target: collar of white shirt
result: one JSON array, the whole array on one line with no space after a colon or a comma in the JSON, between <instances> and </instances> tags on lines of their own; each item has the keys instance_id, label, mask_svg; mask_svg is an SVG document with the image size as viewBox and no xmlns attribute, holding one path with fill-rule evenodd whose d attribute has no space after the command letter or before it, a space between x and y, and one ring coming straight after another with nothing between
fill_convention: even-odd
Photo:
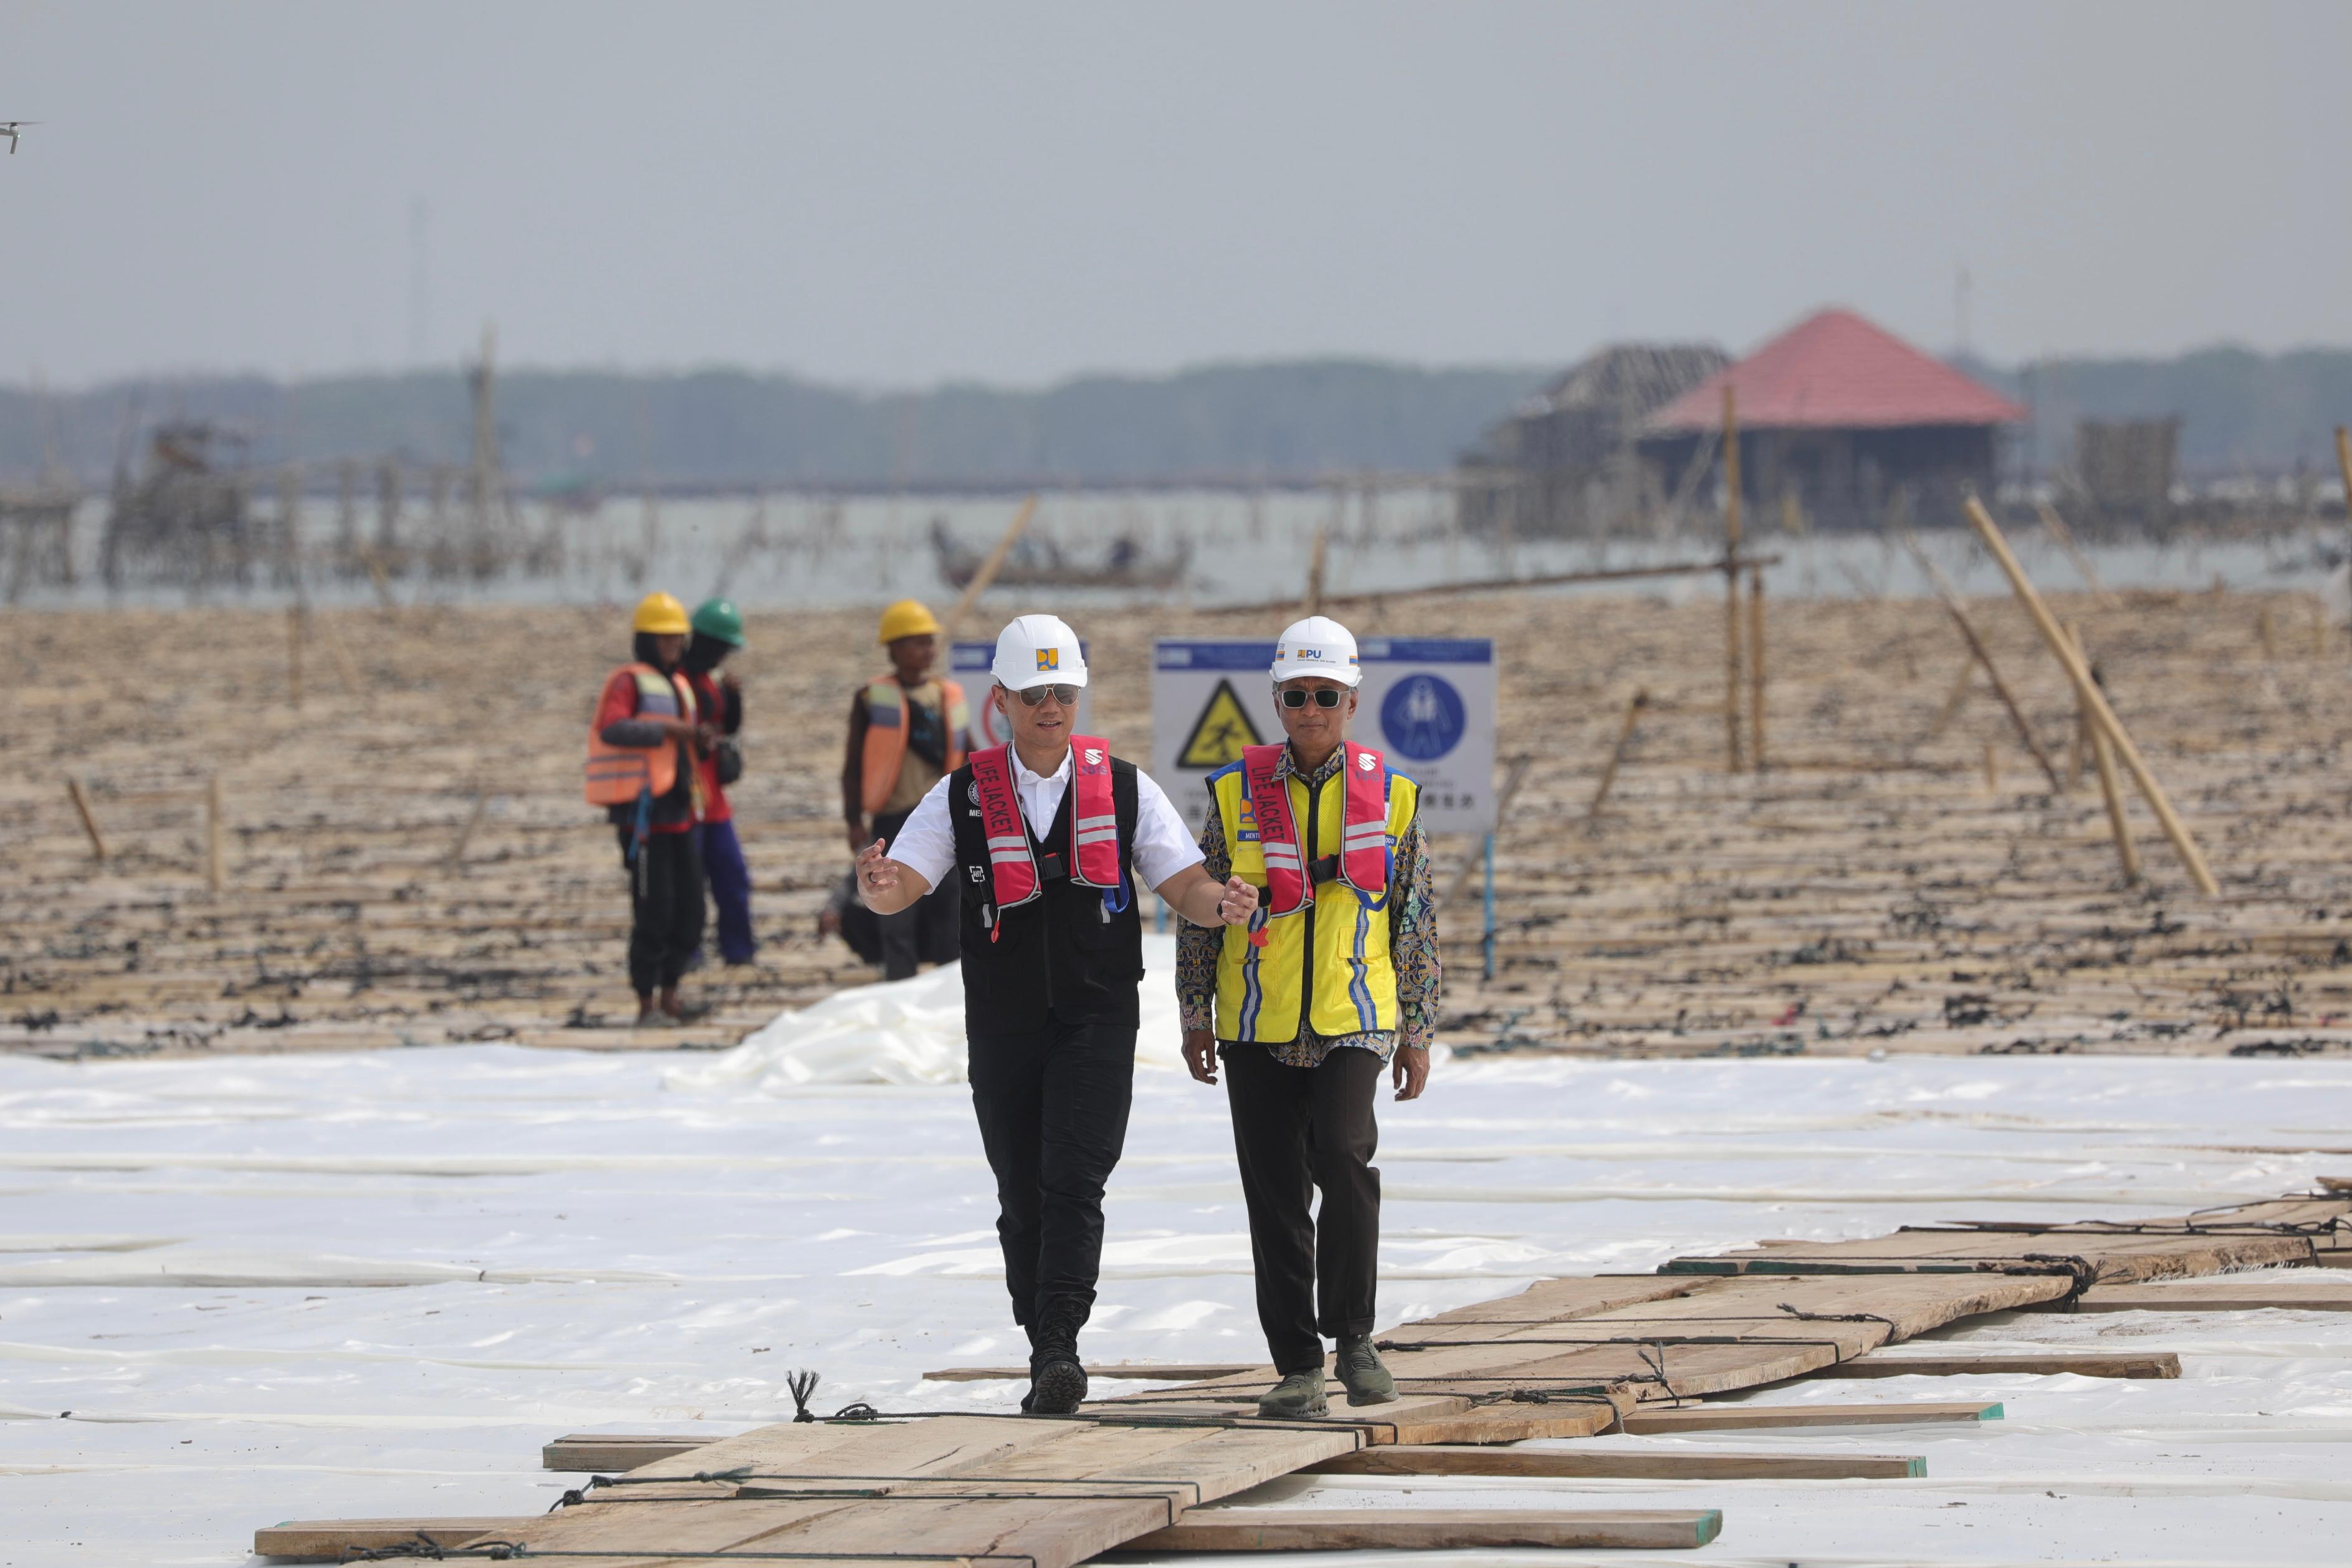
<instances>
[{"instance_id":1,"label":"collar of white shirt","mask_svg":"<svg viewBox=\"0 0 2352 1568\"><path fill-rule=\"evenodd\" d=\"M1066 747L1060 764L1053 773L1042 775L1029 769L1020 757L1016 748L1007 747L1012 759L1016 790L1034 835L1042 840L1049 831L1073 771L1073 754Z\"/></svg>"}]
</instances>

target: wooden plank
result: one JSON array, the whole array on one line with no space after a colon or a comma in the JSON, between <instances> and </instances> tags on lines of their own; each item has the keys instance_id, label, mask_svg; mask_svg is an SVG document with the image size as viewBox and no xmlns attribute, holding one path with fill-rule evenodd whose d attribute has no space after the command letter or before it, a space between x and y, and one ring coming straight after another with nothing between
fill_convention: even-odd
<instances>
[{"instance_id":1,"label":"wooden plank","mask_svg":"<svg viewBox=\"0 0 2352 1568\"><path fill-rule=\"evenodd\" d=\"M1132 1542L1128 1550L1210 1552L1486 1549L1528 1547L1638 1550L1696 1548L1711 1542L1720 1531L1720 1511L1622 1510L1577 1511L1497 1510L1383 1510L1343 1512L1297 1510L1205 1510Z\"/></svg>"},{"instance_id":2,"label":"wooden plank","mask_svg":"<svg viewBox=\"0 0 2352 1568\"><path fill-rule=\"evenodd\" d=\"M1308 1465L1302 1474L1447 1475L1567 1479L1599 1478L1667 1479L1918 1479L1926 1475L1925 1457L1822 1454L1761 1454L1733 1452L1688 1452L1666 1447L1648 1452L1598 1447L1564 1450L1412 1446L1370 1448Z\"/></svg>"},{"instance_id":3,"label":"wooden plank","mask_svg":"<svg viewBox=\"0 0 2352 1568\"><path fill-rule=\"evenodd\" d=\"M290 1560L341 1562L347 1551L373 1551L415 1543L446 1549L484 1537L504 1538L509 1531L520 1531L541 1522L541 1515L514 1518L366 1519L342 1521L291 1521L255 1531L254 1555Z\"/></svg>"},{"instance_id":4,"label":"wooden plank","mask_svg":"<svg viewBox=\"0 0 2352 1568\"><path fill-rule=\"evenodd\" d=\"M613 1434L568 1434L542 1447L542 1466L549 1470L612 1472L630 1470L696 1450L719 1439L657 1435Z\"/></svg>"},{"instance_id":5,"label":"wooden plank","mask_svg":"<svg viewBox=\"0 0 2352 1568\"><path fill-rule=\"evenodd\" d=\"M1939 1376L2013 1373L2061 1374L2133 1379L2177 1379L2182 1374L2178 1355L2170 1352L2047 1352L1978 1353L1867 1357L1822 1369L1811 1374L1815 1379L1851 1379L1918 1375Z\"/></svg>"},{"instance_id":6,"label":"wooden plank","mask_svg":"<svg viewBox=\"0 0 2352 1568\"><path fill-rule=\"evenodd\" d=\"M1902 1233L1894 1237L1674 1259L1661 1268L1664 1273L1711 1275L2063 1272L2074 1258L2095 1270L2098 1283L2135 1283L2158 1279L2223 1272L2228 1269L2309 1263L2315 1252L2310 1237L2277 1234L2165 1236L2076 1231L2037 1233L2025 1238L2012 1233L1940 1231Z\"/></svg>"},{"instance_id":7,"label":"wooden plank","mask_svg":"<svg viewBox=\"0 0 2352 1568\"><path fill-rule=\"evenodd\" d=\"M1647 1436L1710 1430L1744 1430L1777 1427L1969 1422L2001 1419L2003 1407L2000 1403L1885 1403L1859 1405L1706 1405L1678 1409L1646 1409L1625 1416L1622 1430L1631 1435Z\"/></svg>"},{"instance_id":8,"label":"wooden plank","mask_svg":"<svg viewBox=\"0 0 2352 1568\"><path fill-rule=\"evenodd\" d=\"M1256 1363L1113 1363L1087 1365L1089 1378L1189 1382L1232 1377L1257 1371ZM921 1376L929 1382L1026 1381L1032 1370L1025 1364L1016 1366L978 1366L949 1368L926 1372Z\"/></svg>"},{"instance_id":9,"label":"wooden plank","mask_svg":"<svg viewBox=\"0 0 2352 1568\"><path fill-rule=\"evenodd\" d=\"M2074 1302L2074 1310L2088 1312L2135 1310L2213 1311L2282 1309L2352 1312L2352 1286L2249 1276L2163 1285L2100 1287L2084 1293Z\"/></svg>"}]
</instances>

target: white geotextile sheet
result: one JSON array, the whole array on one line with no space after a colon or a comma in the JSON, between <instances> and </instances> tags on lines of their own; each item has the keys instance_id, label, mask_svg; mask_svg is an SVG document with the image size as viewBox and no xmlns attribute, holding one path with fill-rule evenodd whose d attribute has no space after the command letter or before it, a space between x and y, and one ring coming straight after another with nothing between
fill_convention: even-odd
<instances>
[{"instance_id":1,"label":"white geotextile sheet","mask_svg":"<svg viewBox=\"0 0 2352 1568\"><path fill-rule=\"evenodd\" d=\"M254 1526L293 1518L538 1513L577 1479L538 1470L538 1446L571 1429L728 1431L790 1415L787 1373L820 1369L819 1407L1010 1409L1017 1385L920 1383L923 1368L1017 1357L992 1247L993 1193L961 1084L791 1086L765 1074L708 1089L672 1088L677 1057L540 1052L496 1046L343 1055L70 1064L0 1058L0 1565L240 1563ZM2352 1063L2259 1060L1901 1058L1616 1063L1478 1059L1447 1064L1423 1102L1383 1106L1383 1323L1501 1295L1539 1274L1649 1269L1668 1257L1774 1237L1851 1237L1936 1219L2150 1215L2293 1189L2351 1165L2352 1095ZM2352 1314L2270 1313L1994 1318L1958 1333L1969 1342L2087 1344L2181 1352L2179 1382L2016 1377L1798 1384L1753 1395L1763 1402L2000 1398L2010 1418L1989 1426L1814 1429L1610 1442L1926 1455L1922 1481L1656 1485L1349 1479L1276 1484L1266 1506L1710 1506L1726 1511L1719 1543L1658 1562L2338 1563L2352 1468ZM1262 1354L1223 1092L1156 1070L1139 1074L1127 1156L1111 1185L1102 1302L1085 1345L1095 1359L1255 1361Z\"/></svg>"}]
</instances>

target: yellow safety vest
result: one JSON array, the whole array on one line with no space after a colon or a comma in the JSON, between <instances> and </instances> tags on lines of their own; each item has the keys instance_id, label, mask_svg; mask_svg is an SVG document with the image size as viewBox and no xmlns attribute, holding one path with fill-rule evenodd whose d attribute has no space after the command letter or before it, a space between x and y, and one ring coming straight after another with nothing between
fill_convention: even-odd
<instances>
[{"instance_id":1,"label":"yellow safety vest","mask_svg":"<svg viewBox=\"0 0 2352 1568\"><path fill-rule=\"evenodd\" d=\"M1323 1038L1398 1027L1395 977L1391 961L1389 899L1396 890L1392 881L1379 900L1369 902L1338 880L1318 881L1310 908L1289 917L1264 921L1266 946L1254 945L1244 927L1225 927L1217 973L1214 1030L1218 1039L1274 1044L1294 1041L1299 1034L1301 999L1312 985L1308 1026ZM1235 763L1210 775L1209 782L1231 854L1232 874L1263 889L1268 881L1241 763ZM1299 834L1309 860L1337 856L1341 848L1346 779L1337 769L1309 803L1307 788L1295 773L1285 781ZM1413 819L1418 789L1412 778L1390 769L1386 773L1389 856Z\"/></svg>"}]
</instances>

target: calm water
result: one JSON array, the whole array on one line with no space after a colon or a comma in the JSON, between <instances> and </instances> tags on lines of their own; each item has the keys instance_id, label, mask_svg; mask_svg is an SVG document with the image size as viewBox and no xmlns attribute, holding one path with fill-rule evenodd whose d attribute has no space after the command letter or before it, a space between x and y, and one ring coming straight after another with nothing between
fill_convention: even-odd
<instances>
[{"instance_id":1,"label":"calm water","mask_svg":"<svg viewBox=\"0 0 2352 1568\"><path fill-rule=\"evenodd\" d=\"M610 502L591 515L567 517L533 502L521 508L520 533L557 546L561 567L536 574L509 570L483 582L414 570L394 575L390 590L400 602L623 603L658 586L689 600L725 592L748 607L875 604L903 596L950 597L932 537L938 529L975 557L992 546L1017 510L1014 499L770 497ZM1146 563L1181 557L1187 563L1180 584L1163 591L1036 588L1028 596L1055 604L1108 605L1143 597L1210 606L1297 598L1318 531L1328 531L1326 590L1335 595L1695 560L1719 547L1720 533L1659 540L1522 543L1508 551L1455 530L1449 493L1424 488L1336 501L1328 492L1062 492L1044 498L1021 549L1028 561L1099 565L1116 544ZM2321 527L2254 542L2105 544L2087 549L2109 587L2319 588L2344 531ZM1869 536L1793 537L1769 531L1750 537L1752 549L1781 556L1767 581L1776 597L1925 594L1923 575L1902 549ZM38 606L211 603L270 606L290 602L297 589L257 565L248 588L134 584L110 598L97 573L106 504L93 500L77 514L73 547L78 584L25 587L19 602ZM310 500L297 513L304 556L300 590L313 604L373 604L378 594L367 575L336 569L347 527L332 500ZM1950 531L1924 536L1929 552L1965 592L2000 594L2006 586L1970 533ZM2057 591L2083 586L2076 566L2036 528L2012 536L2036 582ZM1718 591L1710 577L1612 583L1555 591L1678 597ZM434 531L422 506L410 505L394 534L410 550L427 550ZM378 537L372 503L354 521L362 543ZM991 602L1012 604L1021 593L1000 588ZM257 509L266 524L275 517L266 498ZM12 566L0 552L0 589Z\"/></svg>"}]
</instances>

